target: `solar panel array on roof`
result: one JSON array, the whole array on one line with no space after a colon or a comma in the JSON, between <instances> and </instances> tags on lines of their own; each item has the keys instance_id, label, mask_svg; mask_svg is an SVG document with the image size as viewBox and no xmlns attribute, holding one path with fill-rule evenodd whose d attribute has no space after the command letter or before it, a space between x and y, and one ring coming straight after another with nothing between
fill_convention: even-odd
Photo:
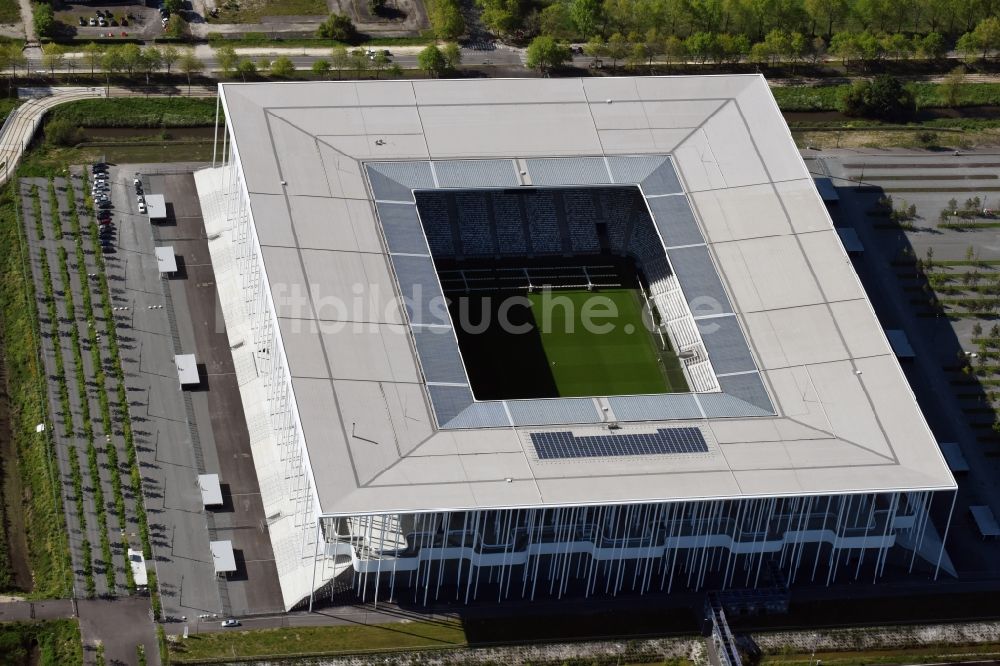
<instances>
[{"instance_id":1,"label":"solar panel array on roof","mask_svg":"<svg viewBox=\"0 0 1000 666\"><path fill-rule=\"evenodd\" d=\"M614 457L640 455L654 455L708 452L708 446L701 430L696 427L680 427L676 428L661 428L652 433L632 433L577 436L568 431L531 433L530 436L538 457L543 460L565 458Z\"/></svg>"}]
</instances>

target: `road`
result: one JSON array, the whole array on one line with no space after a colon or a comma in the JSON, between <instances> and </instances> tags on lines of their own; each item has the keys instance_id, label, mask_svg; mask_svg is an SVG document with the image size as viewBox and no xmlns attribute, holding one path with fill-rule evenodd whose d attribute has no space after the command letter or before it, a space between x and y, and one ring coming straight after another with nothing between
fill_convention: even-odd
<instances>
[{"instance_id":1,"label":"road","mask_svg":"<svg viewBox=\"0 0 1000 666\"><path fill-rule=\"evenodd\" d=\"M100 88L53 88L44 90L32 89L35 94L46 92L45 96L33 97L12 111L0 130L0 185L6 183L39 125L44 114L53 107L66 102L77 100L104 96L104 90Z\"/></svg>"}]
</instances>

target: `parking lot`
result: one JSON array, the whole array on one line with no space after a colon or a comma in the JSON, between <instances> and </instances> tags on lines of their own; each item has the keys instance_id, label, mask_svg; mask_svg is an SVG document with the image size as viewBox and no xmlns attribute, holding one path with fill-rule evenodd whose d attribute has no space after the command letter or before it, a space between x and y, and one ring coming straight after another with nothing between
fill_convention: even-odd
<instances>
[{"instance_id":1,"label":"parking lot","mask_svg":"<svg viewBox=\"0 0 1000 666\"><path fill-rule=\"evenodd\" d=\"M195 621L201 616L221 617L282 610L282 604L238 390L221 314L218 310L211 264L191 173L157 173L164 165L113 166L111 196L120 231L109 279L116 283L115 300L123 312L118 328L129 331L132 347L125 363L132 414L148 492L147 501L164 612L168 617ZM208 541L232 540L239 570L225 576L216 576ZM201 473L219 473L225 501L223 507L205 510L196 477ZM140 177L144 194L158 193L165 196L167 218L154 224L141 211L133 180ZM198 365L199 385L181 391L174 355L195 353ZM177 273L166 277L160 275L154 251L155 246L172 246L177 263Z\"/></svg>"},{"instance_id":2,"label":"parking lot","mask_svg":"<svg viewBox=\"0 0 1000 666\"><path fill-rule=\"evenodd\" d=\"M56 19L64 23L77 39L109 38L133 38L148 39L162 35L164 31L160 13L155 6L148 6L138 3L121 3L123 4L67 5L68 9L56 12Z\"/></svg>"}]
</instances>

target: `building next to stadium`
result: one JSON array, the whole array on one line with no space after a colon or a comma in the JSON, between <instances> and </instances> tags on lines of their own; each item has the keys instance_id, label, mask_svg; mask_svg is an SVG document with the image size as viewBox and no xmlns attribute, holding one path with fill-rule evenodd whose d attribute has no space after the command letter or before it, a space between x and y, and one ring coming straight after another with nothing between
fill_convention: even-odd
<instances>
[{"instance_id":1,"label":"building next to stadium","mask_svg":"<svg viewBox=\"0 0 1000 666\"><path fill-rule=\"evenodd\" d=\"M424 603L753 587L778 570L786 583L878 578L887 572L952 570L944 547L956 486L763 77L729 76L221 84L216 167L195 173L284 600L289 609L348 585L362 598ZM472 377L445 299L467 273L442 274L441 265L471 260L533 267L511 281L511 292L536 290L547 260L558 266L582 258L581 284L595 287L585 268L616 258L634 265L655 333L675 351L684 377L684 390L608 395L482 396ZM520 358L500 358L510 383L521 371Z\"/></svg>"}]
</instances>

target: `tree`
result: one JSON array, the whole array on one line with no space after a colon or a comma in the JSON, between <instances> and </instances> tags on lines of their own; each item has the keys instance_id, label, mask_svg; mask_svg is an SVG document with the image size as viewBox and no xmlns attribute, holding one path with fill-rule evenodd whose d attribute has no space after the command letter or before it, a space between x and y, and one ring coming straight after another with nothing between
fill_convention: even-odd
<instances>
[{"instance_id":1,"label":"tree","mask_svg":"<svg viewBox=\"0 0 1000 666\"><path fill-rule=\"evenodd\" d=\"M430 76L437 77L447 69L447 62L443 53L436 45L429 45L420 52L418 56L418 67Z\"/></svg>"},{"instance_id":2,"label":"tree","mask_svg":"<svg viewBox=\"0 0 1000 666\"><path fill-rule=\"evenodd\" d=\"M435 0L428 4L428 15L435 37L445 40L454 40L464 34L466 29L465 21L457 0Z\"/></svg>"},{"instance_id":3,"label":"tree","mask_svg":"<svg viewBox=\"0 0 1000 666\"><path fill-rule=\"evenodd\" d=\"M849 116L858 116L896 121L905 120L911 117L915 111L914 95L895 78L887 75L880 75L869 81L859 81L852 85L842 103L842 111Z\"/></svg>"},{"instance_id":4,"label":"tree","mask_svg":"<svg viewBox=\"0 0 1000 666\"><path fill-rule=\"evenodd\" d=\"M135 69L141 65L142 57L142 52L139 46L133 43L129 43L121 46L120 54L122 67L126 72L129 77L131 77Z\"/></svg>"},{"instance_id":5,"label":"tree","mask_svg":"<svg viewBox=\"0 0 1000 666\"><path fill-rule=\"evenodd\" d=\"M345 46L337 46L332 49L331 54L331 66L338 71L338 79L342 77L342 72L352 66L351 58Z\"/></svg>"},{"instance_id":6,"label":"tree","mask_svg":"<svg viewBox=\"0 0 1000 666\"><path fill-rule=\"evenodd\" d=\"M932 32L919 39L919 43L916 44L916 51L920 56L929 60L941 60L947 53L948 48L946 42L942 35L937 32ZM915 43L919 38L915 37Z\"/></svg>"},{"instance_id":7,"label":"tree","mask_svg":"<svg viewBox=\"0 0 1000 666\"><path fill-rule=\"evenodd\" d=\"M828 40L832 38L834 25L838 21L849 13L849 8L847 0L805 0L804 5L805 10L814 25L819 24L823 26Z\"/></svg>"},{"instance_id":8,"label":"tree","mask_svg":"<svg viewBox=\"0 0 1000 666\"><path fill-rule=\"evenodd\" d=\"M331 68L331 64L330 61L323 59L316 59L311 66L312 73L318 77L325 78L328 74Z\"/></svg>"},{"instance_id":9,"label":"tree","mask_svg":"<svg viewBox=\"0 0 1000 666\"><path fill-rule=\"evenodd\" d=\"M603 30L604 24L603 8L600 0L571 0L569 7L569 15L576 29L576 33L583 36L600 34Z\"/></svg>"},{"instance_id":10,"label":"tree","mask_svg":"<svg viewBox=\"0 0 1000 666\"><path fill-rule=\"evenodd\" d=\"M94 77L96 68L102 64L103 54L104 50L102 46L91 41L82 48L84 61L90 66L92 79Z\"/></svg>"},{"instance_id":11,"label":"tree","mask_svg":"<svg viewBox=\"0 0 1000 666\"><path fill-rule=\"evenodd\" d=\"M447 69L452 70L456 69L461 63L461 51L458 45L452 41L442 46L441 51L445 61Z\"/></svg>"},{"instance_id":12,"label":"tree","mask_svg":"<svg viewBox=\"0 0 1000 666\"><path fill-rule=\"evenodd\" d=\"M45 124L44 134L46 142L53 145L68 146L73 146L80 142L83 138L83 130L70 120L58 117L54 117Z\"/></svg>"},{"instance_id":13,"label":"tree","mask_svg":"<svg viewBox=\"0 0 1000 666\"><path fill-rule=\"evenodd\" d=\"M177 62L181 55L177 47L171 44L164 45L160 51L161 55L162 65L165 69L167 74L170 74L172 66Z\"/></svg>"},{"instance_id":14,"label":"tree","mask_svg":"<svg viewBox=\"0 0 1000 666\"><path fill-rule=\"evenodd\" d=\"M32 7L33 15L33 22L36 34L40 37L54 37L57 30L58 23L55 19L53 8L49 3L33 3Z\"/></svg>"},{"instance_id":15,"label":"tree","mask_svg":"<svg viewBox=\"0 0 1000 666\"><path fill-rule=\"evenodd\" d=\"M356 70L356 78L360 79L364 71L368 69L370 62L364 49L357 48L351 51L350 54L350 60L351 64Z\"/></svg>"},{"instance_id":16,"label":"tree","mask_svg":"<svg viewBox=\"0 0 1000 666\"><path fill-rule=\"evenodd\" d=\"M665 40L663 52L668 64L683 62L687 58L688 52L685 42L675 35L672 35Z\"/></svg>"},{"instance_id":17,"label":"tree","mask_svg":"<svg viewBox=\"0 0 1000 666\"><path fill-rule=\"evenodd\" d=\"M140 63L142 68L146 75L146 84L149 84L151 74L162 66L163 60L162 52L156 46L151 46L143 50Z\"/></svg>"},{"instance_id":18,"label":"tree","mask_svg":"<svg viewBox=\"0 0 1000 666\"><path fill-rule=\"evenodd\" d=\"M539 36L532 41L526 51L526 64L529 68L534 69L546 74L553 69L558 68L571 59L571 51L567 45L547 36Z\"/></svg>"},{"instance_id":19,"label":"tree","mask_svg":"<svg viewBox=\"0 0 1000 666\"><path fill-rule=\"evenodd\" d=\"M990 51L995 51L1000 50L1000 17L992 16L979 22L973 32L974 38L983 51L983 58L985 59Z\"/></svg>"},{"instance_id":20,"label":"tree","mask_svg":"<svg viewBox=\"0 0 1000 666\"><path fill-rule=\"evenodd\" d=\"M524 0L476 0L476 4L481 8L481 18L484 24L498 35L510 35L516 32L521 26L524 15Z\"/></svg>"},{"instance_id":21,"label":"tree","mask_svg":"<svg viewBox=\"0 0 1000 666\"><path fill-rule=\"evenodd\" d=\"M358 33L353 23L349 17L336 13L332 13L318 28L317 33L320 38L329 39L345 43L355 43L358 38Z\"/></svg>"},{"instance_id":22,"label":"tree","mask_svg":"<svg viewBox=\"0 0 1000 666\"><path fill-rule=\"evenodd\" d=\"M230 77L236 70L239 64L240 60L233 47L229 45L224 45L215 47L214 52L217 62L224 77Z\"/></svg>"},{"instance_id":23,"label":"tree","mask_svg":"<svg viewBox=\"0 0 1000 666\"><path fill-rule=\"evenodd\" d=\"M628 42L622 34L615 32L608 40L606 47L606 56L612 60L612 69L615 69L618 61L627 57L630 51L630 47Z\"/></svg>"},{"instance_id":24,"label":"tree","mask_svg":"<svg viewBox=\"0 0 1000 666\"><path fill-rule=\"evenodd\" d=\"M701 63L705 63L715 53L716 47L716 42L715 35L711 33L700 31L689 36L684 43L686 51L697 60ZM766 49L762 45L761 50Z\"/></svg>"},{"instance_id":25,"label":"tree","mask_svg":"<svg viewBox=\"0 0 1000 666\"><path fill-rule=\"evenodd\" d=\"M391 62L389 55L383 50L378 50L373 57L370 57L370 67L375 73L376 79L380 79L381 72L385 70L390 66Z\"/></svg>"},{"instance_id":26,"label":"tree","mask_svg":"<svg viewBox=\"0 0 1000 666\"><path fill-rule=\"evenodd\" d=\"M551 36L557 39L570 40L581 34L590 34L585 32L579 33L570 10L570 5L565 2L554 2L542 10L539 17L539 33Z\"/></svg>"},{"instance_id":27,"label":"tree","mask_svg":"<svg viewBox=\"0 0 1000 666\"><path fill-rule=\"evenodd\" d=\"M54 78L56 69L60 69L65 66L66 58L65 51L60 45L53 43L49 43L42 46L42 66L50 71L50 75Z\"/></svg>"},{"instance_id":28,"label":"tree","mask_svg":"<svg viewBox=\"0 0 1000 666\"><path fill-rule=\"evenodd\" d=\"M949 72L942 83L940 89L942 100L947 107L956 106L959 100L960 95L966 72L964 67L958 66Z\"/></svg>"},{"instance_id":29,"label":"tree","mask_svg":"<svg viewBox=\"0 0 1000 666\"><path fill-rule=\"evenodd\" d=\"M204 64L200 59L195 56L193 50L187 49L180 56L177 64L180 71L186 76L188 83L188 93L190 96L191 90L191 82L192 76L201 73L204 69Z\"/></svg>"},{"instance_id":30,"label":"tree","mask_svg":"<svg viewBox=\"0 0 1000 666\"><path fill-rule=\"evenodd\" d=\"M236 68L237 73L239 73L243 81L246 82L248 76L252 78L258 73L257 65L252 60L247 59L243 60L240 60Z\"/></svg>"},{"instance_id":31,"label":"tree","mask_svg":"<svg viewBox=\"0 0 1000 666\"><path fill-rule=\"evenodd\" d=\"M271 63L269 69L271 77L287 78L293 75L295 71L295 66L291 59L286 56L280 56Z\"/></svg>"},{"instance_id":32,"label":"tree","mask_svg":"<svg viewBox=\"0 0 1000 666\"><path fill-rule=\"evenodd\" d=\"M121 46L116 45L107 48L103 53L101 65L109 79L111 75L118 73L124 68L124 60L122 55Z\"/></svg>"},{"instance_id":33,"label":"tree","mask_svg":"<svg viewBox=\"0 0 1000 666\"><path fill-rule=\"evenodd\" d=\"M5 46L8 51L8 65L11 70L11 78L9 81L9 88L11 87L16 76L18 67L26 70L28 66L28 61L26 56L23 52L19 45L14 42Z\"/></svg>"}]
</instances>

